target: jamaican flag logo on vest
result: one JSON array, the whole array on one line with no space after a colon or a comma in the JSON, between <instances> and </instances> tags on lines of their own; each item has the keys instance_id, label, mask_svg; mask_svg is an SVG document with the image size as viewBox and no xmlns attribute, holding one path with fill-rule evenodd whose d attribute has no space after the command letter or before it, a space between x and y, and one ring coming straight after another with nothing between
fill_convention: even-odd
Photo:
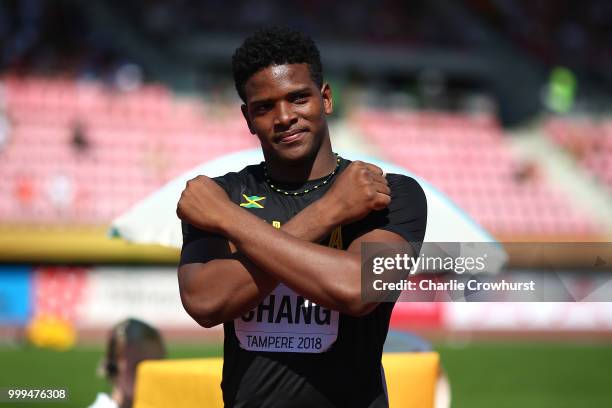
<instances>
[{"instance_id":1,"label":"jamaican flag logo on vest","mask_svg":"<svg viewBox=\"0 0 612 408\"><path fill-rule=\"evenodd\" d=\"M261 203L262 200L265 200L266 197L261 197L257 195L249 196L245 195L247 194L242 194L243 198L247 201L239 204L241 205L239 206L246 208L264 208L264 207Z\"/></svg>"}]
</instances>

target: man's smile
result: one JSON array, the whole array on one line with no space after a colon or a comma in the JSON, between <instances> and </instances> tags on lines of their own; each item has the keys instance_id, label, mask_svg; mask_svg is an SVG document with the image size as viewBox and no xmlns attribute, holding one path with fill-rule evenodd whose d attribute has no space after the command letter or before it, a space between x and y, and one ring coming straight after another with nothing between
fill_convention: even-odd
<instances>
[{"instance_id":1,"label":"man's smile","mask_svg":"<svg viewBox=\"0 0 612 408\"><path fill-rule=\"evenodd\" d=\"M275 141L278 143L291 143L297 141L301 139L306 135L307 131L307 129L297 129L292 131L286 132L275 137Z\"/></svg>"}]
</instances>

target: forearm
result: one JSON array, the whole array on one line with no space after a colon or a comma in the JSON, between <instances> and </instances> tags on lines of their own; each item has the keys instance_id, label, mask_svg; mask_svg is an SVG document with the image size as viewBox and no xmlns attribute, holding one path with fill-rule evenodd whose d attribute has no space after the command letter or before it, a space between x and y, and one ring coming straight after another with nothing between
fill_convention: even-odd
<instances>
[{"instance_id":1,"label":"forearm","mask_svg":"<svg viewBox=\"0 0 612 408\"><path fill-rule=\"evenodd\" d=\"M194 319L204 326L209 327L235 318L245 313L254 307L278 285L278 279L272 275L262 272L252 261L238 252L226 258L214 260L204 264L187 265L179 269L179 281L181 288L181 295L186 309ZM332 231L335 227L334 220L328 216L329 211L325 211L323 203L320 199L306 208L281 227L283 232L304 241L318 242ZM256 219L259 224L263 224L260 219Z\"/></svg>"},{"instance_id":2,"label":"forearm","mask_svg":"<svg viewBox=\"0 0 612 408\"><path fill-rule=\"evenodd\" d=\"M232 241L241 252L258 267L275 279L281 281L297 292L311 300L326 307L353 314L353 307L360 303L360 258L358 254L326 247L302 240L283 231L278 231L244 210L237 208L231 208L227 218L233 220L222 225L222 234ZM325 223L324 218L318 218L315 223Z\"/></svg>"},{"instance_id":3,"label":"forearm","mask_svg":"<svg viewBox=\"0 0 612 408\"><path fill-rule=\"evenodd\" d=\"M177 206L177 215L184 221L202 230L221 235L238 247L239 253L231 260L227 247L219 251L218 261L183 266L190 271L184 274L179 271L182 298L186 308L193 316L215 316L217 322L229 320L249 310L273 289L280 280L300 294L321 305L352 314L350 309L360 302L360 272L359 245L353 241L347 251L328 248L305 241L317 242L339 225L354 222L363 218L372 211L385 209L390 203L390 189L381 169L368 163L352 162L338 177L324 196L298 214L280 232L244 209L232 204L225 193L214 181L202 175L189 181ZM221 277L216 270L224 271Z\"/></svg>"}]
</instances>

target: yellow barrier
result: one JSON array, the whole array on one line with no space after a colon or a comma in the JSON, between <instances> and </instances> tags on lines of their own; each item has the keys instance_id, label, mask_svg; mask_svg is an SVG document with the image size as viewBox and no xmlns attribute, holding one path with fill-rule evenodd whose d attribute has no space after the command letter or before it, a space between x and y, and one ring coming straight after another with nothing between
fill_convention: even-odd
<instances>
[{"instance_id":1,"label":"yellow barrier","mask_svg":"<svg viewBox=\"0 0 612 408\"><path fill-rule=\"evenodd\" d=\"M65 227L30 227L6 226L0 225L0 261L6 262L43 263L94 263L117 262L121 263L176 264L179 258L180 250L157 245L148 245L132 244L119 239L109 239L105 227L92 228Z\"/></svg>"},{"instance_id":2,"label":"yellow barrier","mask_svg":"<svg viewBox=\"0 0 612 408\"><path fill-rule=\"evenodd\" d=\"M138 369L134 408L212 408L223 407L222 396L220 386L223 362L221 358L212 358L208 359L198 359L151 361L141 363ZM383 360L391 408L433 408L435 387L439 370L439 355L433 351L426 353L384 353Z\"/></svg>"},{"instance_id":3,"label":"yellow barrier","mask_svg":"<svg viewBox=\"0 0 612 408\"><path fill-rule=\"evenodd\" d=\"M435 352L428 352L426 353L384 353L382 360L386 378L390 408L432 408L434 404L435 389L439 373L439 355Z\"/></svg>"}]
</instances>

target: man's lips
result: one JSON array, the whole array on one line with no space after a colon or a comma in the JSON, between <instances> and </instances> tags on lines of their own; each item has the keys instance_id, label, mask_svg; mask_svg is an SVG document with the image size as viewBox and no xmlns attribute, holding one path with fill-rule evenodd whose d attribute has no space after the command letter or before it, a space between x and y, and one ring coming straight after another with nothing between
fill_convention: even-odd
<instances>
[{"instance_id":1,"label":"man's lips","mask_svg":"<svg viewBox=\"0 0 612 408\"><path fill-rule=\"evenodd\" d=\"M290 143L299 139L302 138L307 131L307 129L295 129L297 130L290 131L279 135L275 138L278 143Z\"/></svg>"}]
</instances>

